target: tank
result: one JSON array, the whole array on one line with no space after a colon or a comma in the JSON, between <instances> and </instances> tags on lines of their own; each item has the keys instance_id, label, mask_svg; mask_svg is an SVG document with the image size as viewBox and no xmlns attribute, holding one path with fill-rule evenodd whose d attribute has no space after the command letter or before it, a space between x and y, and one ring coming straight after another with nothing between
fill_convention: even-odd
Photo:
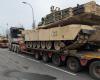
<instances>
[{"instance_id":1,"label":"tank","mask_svg":"<svg viewBox=\"0 0 100 80\"><path fill-rule=\"evenodd\" d=\"M97 30L96 26L99 25L100 25L100 6L93 1L90 2L85 4L79 5L79 4L75 7L65 8L67 9L60 10L60 8L52 6L51 9L51 13L42 18L41 22L40 22L38 27L36 29L30 30L25 30L24 29L23 34L25 37L25 42L27 46L28 47L41 49L58 50L72 50L79 49L86 44L90 42L97 42L96 40L92 39L94 34L96 34ZM98 31L98 34L100 34L100 31Z\"/></svg>"}]
</instances>

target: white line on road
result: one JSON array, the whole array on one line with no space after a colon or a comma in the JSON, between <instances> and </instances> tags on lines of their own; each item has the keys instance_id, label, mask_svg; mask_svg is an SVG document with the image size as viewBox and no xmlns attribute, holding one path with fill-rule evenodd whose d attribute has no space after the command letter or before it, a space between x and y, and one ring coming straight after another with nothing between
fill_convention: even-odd
<instances>
[{"instance_id":1,"label":"white line on road","mask_svg":"<svg viewBox=\"0 0 100 80\"><path fill-rule=\"evenodd\" d=\"M63 72L71 75L76 76L77 74L64 70L50 65L46 64L45 65L52 68ZM33 59L31 59L26 57L22 55L17 55L24 58L35 62L39 63L41 62Z\"/></svg>"},{"instance_id":2,"label":"white line on road","mask_svg":"<svg viewBox=\"0 0 100 80\"><path fill-rule=\"evenodd\" d=\"M24 58L35 62L40 63L40 61L35 60L24 56L22 55L17 55Z\"/></svg>"},{"instance_id":3,"label":"white line on road","mask_svg":"<svg viewBox=\"0 0 100 80\"><path fill-rule=\"evenodd\" d=\"M47 66L55 69L63 72L71 75L75 76L78 75L71 72L58 68L47 64L44 64Z\"/></svg>"}]
</instances>

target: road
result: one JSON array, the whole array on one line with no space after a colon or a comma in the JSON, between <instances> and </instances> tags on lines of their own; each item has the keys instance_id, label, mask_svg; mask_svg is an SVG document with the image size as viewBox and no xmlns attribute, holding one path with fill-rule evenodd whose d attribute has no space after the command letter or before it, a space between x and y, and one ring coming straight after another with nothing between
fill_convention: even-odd
<instances>
[{"instance_id":1,"label":"road","mask_svg":"<svg viewBox=\"0 0 100 80\"><path fill-rule=\"evenodd\" d=\"M59 67L61 68L53 66L51 63L47 64L42 62L43 61L38 61L29 56L18 54L11 52L6 49L0 49L0 80L93 80L89 75L87 70L85 71L83 71L79 73L73 73L67 70L66 71L64 67Z\"/></svg>"}]
</instances>

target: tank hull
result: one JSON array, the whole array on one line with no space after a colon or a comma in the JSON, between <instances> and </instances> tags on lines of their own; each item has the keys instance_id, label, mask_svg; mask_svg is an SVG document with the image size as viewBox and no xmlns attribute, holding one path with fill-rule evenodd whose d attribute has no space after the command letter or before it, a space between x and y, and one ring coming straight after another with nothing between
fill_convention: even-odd
<instances>
[{"instance_id":1,"label":"tank hull","mask_svg":"<svg viewBox=\"0 0 100 80\"><path fill-rule=\"evenodd\" d=\"M36 45L35 47L40 48L45 48L47 47L48 49L55 48L58 50L63 47L64 49L65 47L69 49L73 49L77 48L86 43L87 39L85 39L89 37L88 36L92 33L90 32L95 30L94 29L92 26L84 25L72 24L74 25L69 25L61 27L56 27L48 29L39 29L35 30L37 29L31 30L25 30L23 31L23 35L25 35L25 42L32 42L33 44L33 46ZM26 43L29 44L31 43Z\"/></svg>"}]
</instances>

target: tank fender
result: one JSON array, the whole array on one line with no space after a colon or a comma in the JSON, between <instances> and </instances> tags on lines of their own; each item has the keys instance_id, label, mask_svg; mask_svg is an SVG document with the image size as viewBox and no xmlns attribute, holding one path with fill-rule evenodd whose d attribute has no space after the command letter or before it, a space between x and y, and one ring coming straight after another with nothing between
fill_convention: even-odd
<instances>
[{"instance_id":1,"label":"tank fender","mask_svg":"<svg viewBox=\"0 0 100 80\"><path fill-rule=\"evenodd\" d=\"M83 29L82 32L85 34L91 35L92 34L96 31L94 30L87 30Z\"/></svg>"}]
</instances>

